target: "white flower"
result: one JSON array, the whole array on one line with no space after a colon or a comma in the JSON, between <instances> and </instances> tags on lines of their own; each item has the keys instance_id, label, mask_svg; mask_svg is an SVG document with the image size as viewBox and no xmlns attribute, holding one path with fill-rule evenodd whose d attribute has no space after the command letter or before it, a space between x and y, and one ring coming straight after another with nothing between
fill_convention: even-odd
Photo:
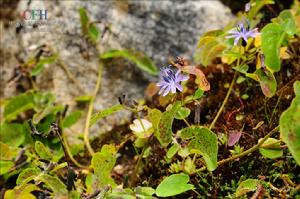
<instances>
[{"instance_id":1,"label":"white flower","mask_svg":"<svg viewBox=\"0 0 300 199\"><path fill-rule=\"evenodd\" d=\"M152 128L152 123L145 119L135 119L133 122L133 124L130 124L129 127L133 132L135 135L141 138L146 138L150 137L152 132L150 131Z\"/></svg>"}]
</instances>

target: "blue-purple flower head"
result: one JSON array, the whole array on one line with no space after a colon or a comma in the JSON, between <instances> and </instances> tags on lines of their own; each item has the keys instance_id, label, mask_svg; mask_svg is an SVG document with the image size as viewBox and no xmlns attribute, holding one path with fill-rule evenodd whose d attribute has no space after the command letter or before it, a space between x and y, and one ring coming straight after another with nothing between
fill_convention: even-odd
<instances>
[{"instance_id":1,"label":"blue-purple flower head","mask_svg":"<svg viewBox=\"0 0 300 199\"><path fill-rule=\"evenodd\" d=\"M176 93L176 90L182 91L183 89L181 83L183 81L185 81L189 79L189 76L187 75L181 74L183 73L179 70L176 71L176 72L169 67L165 67L161 69L160 74L160 81L156 84L160 89L158 94L161 95L165 96L169 93Z\"/></svg>"},{"instance_id":2,"label":"blue-purple flower head","mask_svg":"<svg viewBox=\"0 0 300 199\"><path fill-rule=\"evenodd\" d=\"M251 37L254 38L260 34L257 28L251 30L249 24L249 22L246 23L248 24L242 23L238 24L236 28L232 30L231 29L228 33L229 35L225 37L228 38L234 38L234 45L237 45L240 39L243 39L244 42L247 43L249 38Z\"/></svg>"}]
</instances>

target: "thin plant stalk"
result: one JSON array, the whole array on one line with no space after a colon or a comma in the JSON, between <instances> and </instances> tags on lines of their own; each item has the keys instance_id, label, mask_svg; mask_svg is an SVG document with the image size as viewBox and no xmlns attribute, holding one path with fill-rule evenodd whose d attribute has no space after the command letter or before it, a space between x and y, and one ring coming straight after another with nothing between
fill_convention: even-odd
<instances>
[{"instance_id":1,"label":"thin plant stalk","mask_svg":"<svg viewBox=\"0 0 300 199\"><path fill-rule=\"evenodd\" d=\"M239 72L235 71L234 76L231 83L226 95L223 101L221 106L218 111L216 116L210 125L209 128L210 129L214 128L214 126L216 122L221 114L228 100L233 88L234 84L235 84L238 73ZM240 58L238 58L236 66L237 68L240 64Z\"/></svg>"},{"instance_id":2,"label":"thin plant stalk","mask_svg":"<svg viewBox=\"0 0 300 199\"><path fill-rule=\"evenodd\" d=\"M89 130L90 122L94 106L94 103L95 99L100 87L103 70L103 65L101 61L99 59L98 75L96 85L91 99L89 104L87 116L85 124L84 135L84 142L91 156L92 155L94 154L94 151L91 146L89 139Z\"/></svg>"},{"instance_id":3,"label":"thin plant stalk","mask_svg":"<svg viewBox=\"0 0 300 199\"><path fill-rule=\"evenodd\" d=\"M226 159L224 159L218 162L217 163L218 166L232 161L236 159L240 158L249 154L255 151L269 138L275 133L278 132L279 128L279 125L272 130L263 138L257 144L245 151L237 155L235 155ZM206 167L204 166L202 167L195 172L198 172L205 171L206 169Z\"/></svg>"}]
</instances>

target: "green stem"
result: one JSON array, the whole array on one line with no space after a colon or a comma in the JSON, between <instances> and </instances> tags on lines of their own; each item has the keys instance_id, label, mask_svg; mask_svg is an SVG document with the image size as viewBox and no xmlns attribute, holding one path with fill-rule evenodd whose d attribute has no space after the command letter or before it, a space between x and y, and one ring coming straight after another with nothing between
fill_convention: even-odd
<instances>
[{"instance_id":1,"label":"green stem","mask_svg":"<svg viewBox=\"0 0 300 199\"><path fill-rule=\"evenodd\" d=\"M84 142L91 156L92 155L94 154L94 151L91 146L89 140L89 132L90 120L92 115L94 104L95 99L100 87L102 75L103 69L103 65L101 61L99 59L98 76L95 88L93 94L93 95L90 101L88 111L86 120L85 124L84 135Z\"/></svg>"},{"instance_id":2,"label":"green stem","mask_svg":"<svg viewBox=\"0 0 300 199\"><path fill-rule=\"evenodd\" d=\"M263 138L255 145L249 149L237 155L235 155L229 158L221 160L222 161L217 162L218 167L219 166L226 163L230 162L236 159L240 158L249 154L255 151L269 138L275 133L279 130L279 125L272 130ZM206 167L204 166L202 167L195 172L198 172L205 171L206 169Z\"/></svg>"},{"instance_id":3,"label":"green stem","mask_svg":"<svg viewBox=\"0 0 300 199\"><path fill-rule=\"evenodd\" d=\"M226 104L231 93L237 77L238 72L236 71L234 74L234 76L229 88L229 89L226 95L224 100L223 101L221 106L218 111L216 116L211 124L210 123L209 129L215 128L214 127L214 126L216 122L221 114L225 106L225 104Z\"/></svg>"},{"instance_id":4,"label":"green stem","mask_svg":"<svg viewBox=\"0 0 300 199\"><path fill-rule=\"evenodd\" d=\"M63 133L62 131L62 137L61 135L63 143L65 147L67 153L71 161L78 167L82 168L89 169L88 167L81 164L74 158L70 150L69 146L65 137Z\"/></svg>"}]
</instances>

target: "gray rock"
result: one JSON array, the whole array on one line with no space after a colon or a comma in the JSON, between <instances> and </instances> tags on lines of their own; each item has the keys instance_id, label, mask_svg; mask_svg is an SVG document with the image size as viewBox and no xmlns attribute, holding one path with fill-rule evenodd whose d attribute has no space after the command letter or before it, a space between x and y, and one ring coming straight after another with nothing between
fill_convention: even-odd
<instances>
[{"instance_id":1,"label":"gray rock","mask_svg":"<svg viewBox=\"0 0 300 199\"><path fill-rule=\"evenodd\" d=\"M158 66L162 66L168 63L168 59L179 55L191 59L199 37L205 32L209 30L223 27L232 17L228 8L216 0L180 1L165 0L141 1L130 0L118 1L109 0L97 1L37 1L33 0L28 9L47 9L48 17L45 25L40 26L36 29L29 29L25 24L25 31L16 34L13 22L6 29L3 25L8 23L2 17L1 28L5 30L1 38L1 56L5 55L1 69L1 85L6 84L1 90L1 97L8 97L15 94L12 86L5 83L11 76L13 70L21 60L25 60L34 54L27 49L44 44L48 44L58 50L62 59L67 65L69 69L88 93L92 92L97 78L97 58L92 47L82 38L79 19L78 9L82 7L86 8L92 20L100 20L107 24L111 24L111 33L104 36L100 45L103 50L126 48L136 49L145 53L153 59ZM103 74L102 85L95 104L95 112L118 103L117 97L124 94L136 99L143 98L145 88L150 79L155 82L156 78L142 72L127 61L114 61L106 65ZM50 89L58 96L58 100L65 104L74 104L72 98L83 94L78 89L68 78L63 70L56 63L47 67L43 74L38 77L37 82L41 89ZM124 112L104 120L94 131L110 131L113 125L123 121L129 120L130 113ZM20 1L14 13L14 22L21 21L17 14L27 9L27 1ZM82 55L82 51L86 52L92 56L87 61ZM103 28L103 24L99 24L99 28Z\"/></svg>"}]
</instances>

